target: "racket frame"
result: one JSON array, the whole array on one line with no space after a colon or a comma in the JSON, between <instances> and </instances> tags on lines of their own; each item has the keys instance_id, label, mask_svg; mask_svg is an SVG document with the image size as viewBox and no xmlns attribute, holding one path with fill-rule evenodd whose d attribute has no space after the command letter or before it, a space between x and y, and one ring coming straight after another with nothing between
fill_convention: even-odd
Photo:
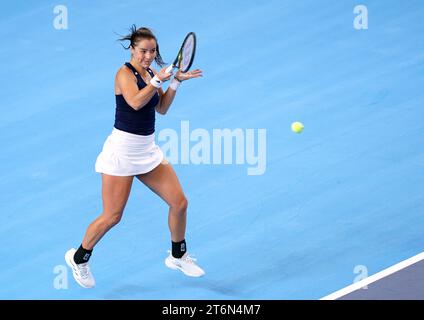
<instances>
[{"instance_id":1,"label":"racket frame","mask_svg":"<svg viewBox=\"0 0 424 320\"><path fill-rule=\"evenodd\" d=\"M184 46L191 35L193 38L193 50L191 58L189 63L185 71L179 70L184 73L185 73L189 70L193 63L196 51L196 36L194 32L189 32L186 36L174 61L171 65L167 67L166 71L167 73L171 72L174 68L180 68L180 64L183 58L182 56L183 52Z\"/></svg>"}]
</instances>

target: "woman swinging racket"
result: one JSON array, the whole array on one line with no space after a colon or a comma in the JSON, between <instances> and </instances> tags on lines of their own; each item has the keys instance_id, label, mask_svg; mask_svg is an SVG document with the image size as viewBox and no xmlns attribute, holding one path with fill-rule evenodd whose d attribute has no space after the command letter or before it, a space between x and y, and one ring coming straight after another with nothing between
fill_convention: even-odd
<instances>
[{"instance_id":1,"label":"woman swinging racket","mask_svg":"<svg viewBox=\"0 0 424 320\"><path fill-rule=\"evenodd\" d=\"M188 203L173 167L164 158L161 150L155 143L155 112L165 115L172 103L178 87L183 81L202 76L202 71L198 69L184 73L178 70L174 75L166 92L161 87L163 83L171 78L173 74L164 68L156 73L150 66L153 61L163 68L164 63L161 57L156 37L149 28L137 28L133 26L129 35L119 40L130 41L131 59L118 70L115 79L116 110L114 128L106 140L102 150L97 159L95 167L96 171L102 174L102 189L103 211L89 226L78 249L72 248L65 253L65 260L72 269L75 280L83 287L90 288L94 286L95 282L88 263L94 247L105 234L120 221L135 177L161 197L169 206L168 222L171 236L172 250L165 260L165 265L172 269L178 269L188 276L197 277L206 274L188 253L185 239L187 208Z\"/></svg>"}]
</instances>

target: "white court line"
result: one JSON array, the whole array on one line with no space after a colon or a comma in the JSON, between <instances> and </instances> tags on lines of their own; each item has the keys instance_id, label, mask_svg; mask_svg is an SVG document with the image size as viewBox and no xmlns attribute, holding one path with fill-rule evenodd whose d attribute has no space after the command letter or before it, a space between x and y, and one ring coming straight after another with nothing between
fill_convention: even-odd
<instances>
[{"instance_id":1,"label":"white court line","mask_svg":"<svg viewBox=\"0 0 424 320\"><path fill-rule=\"evenodd\" d=\"M396 272L407 267L424 259L424 252L416 255L399 263L381 271L373 275L355 283L322 298L319 300L334 300L346 295L352 292L368 285L383 278Z\"/></svg>"}]
</instances>

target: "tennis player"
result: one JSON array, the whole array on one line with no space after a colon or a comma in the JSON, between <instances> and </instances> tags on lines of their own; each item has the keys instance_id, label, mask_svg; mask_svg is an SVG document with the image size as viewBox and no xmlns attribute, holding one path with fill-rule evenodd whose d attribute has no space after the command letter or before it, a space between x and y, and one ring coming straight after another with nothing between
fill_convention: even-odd
<instances>
[{"instance_id":1,"label":"tennis player","mask_svg":"<svg viewBox=\"0 0 424 320\"><path fill-rule=\"evenodd\" d=\"M177 71L174 76L163 68L157 72L150 67L154 60L160 67L165 66L159 51L157 39L150 29L133 25L130 34L120 39L122 41L129 41L129 46L125 49L130 49L131 59L118 70L115 79L116 110L114 128L104 143L103 148L96 161L95 170L102 174L102 189L103 211L88 227L79 249L72 248L65 253L65 260L72 269L74 278L82 287L91 288L96 283L88 265L94 247L105 234L120 221L135 177L162 198L169 206L168 224L170 229L172 248L165 260L165 265L171 269L180 270L188 276L199 277L205 274L188 252L185 239L187 210L188 203L177 176L170 163L166 161L161 150L155 143L155 112L165 115L172 104L178 88L183 81L202 76L202 71L198 69L184 73ZM173 77L166 91L161 86Z\"/></svg>"}]
</instances>

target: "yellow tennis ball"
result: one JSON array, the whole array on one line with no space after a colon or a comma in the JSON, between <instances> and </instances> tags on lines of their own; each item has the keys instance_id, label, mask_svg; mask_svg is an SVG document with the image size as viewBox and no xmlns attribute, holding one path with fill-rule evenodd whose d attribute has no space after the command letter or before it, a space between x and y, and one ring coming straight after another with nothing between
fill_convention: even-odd
<instances>
[{"instance_id":1,"label":"yellow tennis ball","mask_svg":"<svg viewBox=\"0 0 424 320\"><path fill-rule=\"evenodd\" d=\"M292 131L296 133L301 133L303 131L304 127L304 125L300 122L293 122L291 126Z\"/></svg>"}]
</instances>

